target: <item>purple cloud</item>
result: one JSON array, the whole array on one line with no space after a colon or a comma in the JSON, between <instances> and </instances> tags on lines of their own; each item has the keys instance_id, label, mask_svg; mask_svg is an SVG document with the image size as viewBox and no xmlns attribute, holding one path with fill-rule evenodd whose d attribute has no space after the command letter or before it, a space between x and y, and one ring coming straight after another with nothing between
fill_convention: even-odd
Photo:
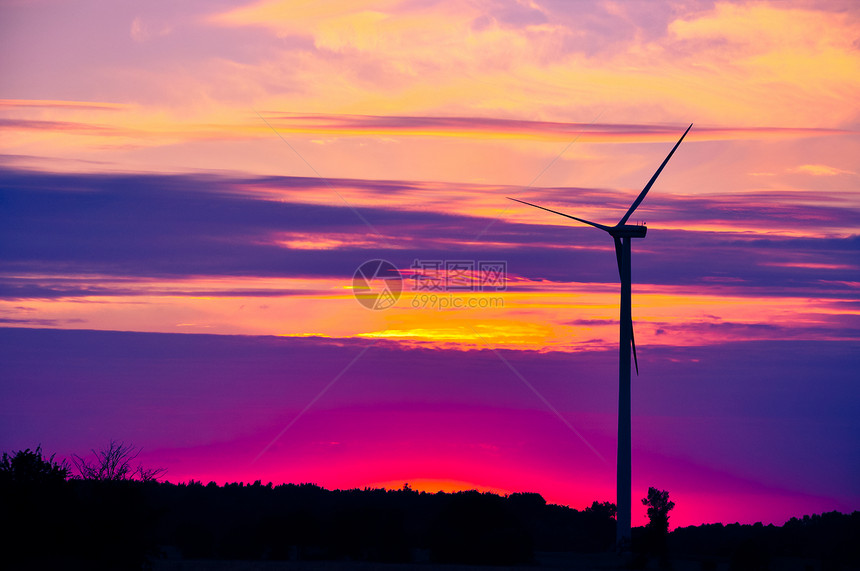
<instances>
[{"instance_id":1,"label":"purple cloud","mask_svg":"<svg viewBox=\"0 0 860 571\"><path fill-rule=\"evenodd\" d=\"M476 244L475 236L491 219L458 214L376 207L353 208L341 205L316 205L265 200L246 191L256 185L323 193L332 192L319 179L297 178L230 179L212 176L116 175L63 175L4 170L0 190L4 206L0 216L0 254L6 274L0 278L0 291L6 298L45 297L127 293L127 285L108 283L104 276L173 277L196 276L309 276L347 278L365 259L384 258L405 269L416 259L506 259L510 274L536 280L615 283L617 276L611 241L592 229L557 219L558 225L517 224L498 218ZM860 237L850 236L797 237L767 234L767 225L792 220L796 228L857 227L860 215L855 209L787 203L755 203L745 209L739 201L725 197L679 197L649 196L648 215L654 221L647 240L635 243L634 273L637 284L694 285L723 284L737 293L846 297L860 280ZM571 212L596 205L623 213L626 202L613 191L594 189L547 189L533 194L570 197L559 209ZM332 232L345 237L339 246L321 250L286 248L275 242L283 232L324 237ZM762 227L761 233L660 230L661 219L675 226L694 222L720 222L728 227L753 221ZM340 180L330 183L393 197L415 187L408 182ZM71 283L46 279L37 282L22 275L99 275L98 283ZM373 238L362 217L384 236L372 245L361 245L368 237ZM512 189L500 188L497 195L501 212L504 194Z\"/></svg>"}]
</instances>

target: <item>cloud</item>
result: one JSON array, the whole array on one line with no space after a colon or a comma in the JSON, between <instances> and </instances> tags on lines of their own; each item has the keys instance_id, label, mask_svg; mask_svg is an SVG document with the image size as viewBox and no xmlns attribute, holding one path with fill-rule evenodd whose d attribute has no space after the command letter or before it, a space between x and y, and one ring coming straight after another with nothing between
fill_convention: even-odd
<instances>
[{"instance_id":1,"label":"cloud","mask_svg":"<svg viewBox=\"0 0 860 571\"><path fill-rule=\"evenodd\" d=\"M576 141L584 143L652 142L675 141L684 126L586 123L571 123L468 117L386 116L347 115L301 115L268 111L268 119L279 133L306 133L345 136L430 136L473 137ZM689 137L689 141L745 140L766 139L786 139L848 134L845 130L816 128L742 127L720 127L696 126Z\"/></svg>"},{"instance_id":2,"label":"cloud","mask_svg":"<svg viewBox=\"0 0 860 571\"><path fill-rule=\"evenodd\" d=\"M329 180L348 202L344 203L319 179L292 177L237 178L183 175L55 175L6 170L3 177L2 256L6 272L18 275L69 275L161 277L215 276L342 277L373 256L391 258L399 267L408 268L415 259L507 259L510 274L555 282L599 283L616 280L611 241L599 232L520 209L503 211L482 207L489 217L452 204L500 204L510 189L438 184L385 181ZM649 197L649 217L658 230L636 245L637 283L696 284L731 279L740 289L766 287L774 292L842 290L860 278L855 260L860 243L856 236L843 236L840 229L860 226L860 212L842 204L809 205L815 193L771 196ZM593 189L548 189L531 191L523 198L591 217L592 212L625 211L627 199L612 191ZM438 210L409 197L416 193L451 195ZM43 288L94 293L96 284L45 284ZM29 291L32 282L7 283L8 293ZM560 206L547 197L560 195L571 197ZM376 237L362 221L362 217L382 234ZM488 231L479 238L475 236L492 221Z\"/></svg>"},{"instance_id":3,"label":"cloud","mask_svg":"<svg viewBox=\"0 0 860 571\"><path fill-rule=\"evenodd\" d=\"M782 123L799 124L786 114L792 110L806 125L818 125L835 121L856 121L857 114L841 106L833 107L841 93L857 93L860 88L860 56L854 46L859 15L850 11L831 11L815 9L810 5L798 7L785 4L716 2L711 10L681 16L669 25L669 37L679 42L679 47L710 68L720 67L732 70L723 77L730 82L724 86L737 90L734 98L738 109L752 110L754 98L766 102L770 110L761 109L762 116L772 121L778 115Z\"/></svg>"},{"instance_id":4,"label":"cloud","mask_svg":"<svg viewBox=\"0 0 860 571\"><path fill-rule=\"evenodd\" d=\"M294 295L306 296L315 293L323 296L327 290L292 289L274 286L267 288L260 286L240 289L227 287L205 289L196 287L189 282L168 284L160 283L130 283L131 279L119 280L103 276L81 277L46 276L34 277L0 276L0 300L28 299L44 300L61 299L119 297L168 297L217 298L221 297L238 298L278 297ZM34 311L34 308L15 308L15 312L24 311ZM27 322L28 320L11 319L6 322Z\"/></svg>"},{"instance_id":5,"label":"cloud","mask_svg":"<svg viewBox=\"0 0 860 571\"><path fill-rule=\"evenodd\" d=\"M72 101L56 100L21 99L0 99L0 108L38 108L106 111L118 111L127 110L133 107L132 105L119 103L107 102Z\"/></svg>"},{"instance_id":6,"label":"cloud","mask_svg":"<svg viewBox=\"0 0 860 571\"><path fill-rule=\"evenodd\" d=\"M541 216L517 220L504 213L488 228L490 217L469 213L469 200L500 201L510 188L387 181L328 180L294 177L220 177L209 175L64 175L4 170L0 192L4 207L0 216L0 303L7 319L39 319L43 326L67 328L82 318L94 329L176 331L178 327L199 332L298 335L395 339L407 345L455 346L463 350L486 346L560 348L569 352L604 346L617 336L612 308L617 302L617 271L611 240L600 231ZM701 344L752 338L850 339L858 327L847 317L853 309L841 301L857 297L859 238L831 230L857 226L859 212L836 201L812 206L816 193L795 192L765 196L654 196L648 204L657 228L634 245L634 291L640 344L661 343L670 332L673 345ZM408 291L397 309L371 316L353 300L348 285L356 268L366 260L387 259L407 273L416 260L501 260L507 264L507 291L480 294L499 297L501 302L464 310L422 310L418 292ZM566 196L563 212L624 211L628 202L615 191L598 189L533 189L536 197ZM453 196L436 209L420 201L399 204L402 197L418 192ZM361 218L369 220L382 236L372 235ZM779 234L789 220L793 233ZM703 307L713 316L702 322ZM256 308L264 297L269 308ZM719 322L745 325L709 326Z\"/></svg>"},{"instance_id":7,"label":"cloud","mask_svg":"<svg viewBox=\"0 0 860 571\"><path fill-rule=\"evenodd\" d=\"M192 114L167 115L144 106L113 106L97 103L85 105L77 102L6 100L7 117L0 117L0 126L8 132L3 149L10 155L34 154L53 161L90 160L92 164L105 164L104 170L119 160L126 163L137 159L148 165L154 152L162 153L183 165L182 170L190 170L202 160L211 169L227 162L239 167L248 161L234 155L219 161L209 158L214 143L220 143L220 152L234 154L237 144L253 141L259 151L270 150L268 143L277 135L295 141L309 138L314 143L327 142L327 156L349 154L336 162L355 163L355 139L360 145L373 144L362 153L375 155L391 153L379 148L395 143L394 152L405 154L421 152L437 158L432 162L435 179L447 179L450 166L460 154L445 146L448 139L458 139L481 150L490 159L491 147L477 147L488 143L505 146L518 161L523 159L521 144L541 142L632 144L675 141L686 125L657 124L591 123L468 116L369 115L323 113L304 114L265 109L260 113L230 111L211 116ZM696 125L687 138L688 144L718 141L788 141L856 134L850 130L826 128L753 127ZM380 161L360 161L360 170L366 172ZM476 176L474 169L482 166L479 159L468 176ZM402 148L407 141L416 148Z\"/></svg>"},{"instance_id":8,"label":"cloud","mask_svg":"<svg viewBox=\"0 0 860 571\"><path fill-rule=\"evenodd\" d=\"M850 13L807 6L717 3L711 6L654 4L580 3L574 12L565 3L545 2L535 6L503 1L468 4L449 2L374 2L309 8L291 3L263 1L210 16L216 26L263 28L279 38L312 38L314 53L284 53L293 80L320 87L329 104L313 108L369 111L378 108L409 110L423 114L449 114L452 109L507 116L526 110L534 117L568 118L572 109L594 116L601 108L624 121L646 114L667 121L690 116L702 122L754 125L823 126L855 122L857 113L844 103L860 89L857 79L860 60L853 45L857 17ZM301 94L296 94L305 110L315 103ZM560 94L574 95L575 105L558 100ZM241 72L257 75L252 67Z\"/></svg>"},{"instance_id":9,"label":"cloud","mask_svg":"<svg viewBox=\"0 0 860 571\"><path fill-rule=\"evenodd\" d=\"M851 341L860 341L860 317L847 313L839 314L835 312L831 315L818 314L814 324L804 326L802 323L771 323L752 320L746 322L738 321L725 321L718 319L704 321L686 320L682 323L652 321L636 323L636 331L655 330L654 344L674 344L680 339L719 339L722 343L768 339L773 341L784 340L825 339Z\"/></svg>"},{"instance_id":10,"label":"cloud","mask_svg":"<svg viewBox=\"0 0 860 571\"><path fill-rule=\"evenodd\" d=\"M41 130L50 131L55 133L66 132L80 133L100 136L122 134L129 134L127 133L119 133L117 129L103 125L91 124L80 122L36 120L0 118L0 127L11 130Z\"/></svg>"},{"instance_id":11,"label":"cloud","mask_svg":"<svg viewBox=\"0 0 860 571\"><path fill-rule=\"evenodd\" d=\"M155 30L150 23L145 21L142 17L138 15L132 21L130 28L130 37L136 42L141 43L149 41L153 37L164 36L172 32L171 26L165 25Z\"/></svg>"},{"instance_id":12,"label":"cloud","mask_svg":"<svg viewBox=\"0 0 860 571\"><path fill-rule=\"evenodd\" d=\"M579 3L574 11L564 2L525 3L499 0L473 3L451 2L256 2L233 8L194 1L178 6L157 4L142 12L129 5L105 12L96 1L59 9L47 20L33 6L20 6L8 42L24 55L13 59L7 79L13 89L33 84L74 99L133 101L179 117L197 115L206 124L229 109L248 107L364 114L515 117L562 121L595 117L602 108L615 120L629 123L643 116L675 124L688 119L711 124L840 128L855 122L858 55L853 47L856 16L850 11L789 4ZM148 39L143 52L138 41L118 41L110 29ZM47 47L42 54L22 49L29 42ZM163 27L183 32L154 37ZM62 48L64 58L50 58Z\"/></svg>"},{"instance_id":13,"label":"cloud","mask_svg":"<svg viewBox=\"0 0 860 571\"><path fill-rule=\"evenodd\" d=\"M87 320L78 318L57 320L58 319L23 318L10 318L0 317L0 324L4 324L20 326L41 327L55 327L59 325L79 325L87 322Z\"/></svg>"},{"instance_id":14,"label":"cloud","mask_svg":"<svg viewBox=\"0 0 860 571\"><path fill-rule=\"evenodd\" d=\"M819 164L805 164L788 170L789 172L812 175L813 176L833 176L843 174L857 174L854 172Z\"/></svg>"}]
</instances>

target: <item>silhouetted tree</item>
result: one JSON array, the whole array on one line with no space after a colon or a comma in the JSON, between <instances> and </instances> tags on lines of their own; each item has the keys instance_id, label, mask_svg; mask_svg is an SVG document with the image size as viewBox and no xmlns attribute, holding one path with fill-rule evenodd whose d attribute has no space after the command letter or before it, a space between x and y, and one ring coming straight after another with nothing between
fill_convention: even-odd
<instances>
[{"instance_id":1,"label":"silhouetted tree","mask_svg":"<svg viewBox=\"0 0 860 571\"><path fill-rule=\"evenodd\" d=\"M668 564L667 557L667 543L669 520L669 512L674 508L675 503L669 500L669 492L659 490L653 487L649 487L647 496L641 500L643 505L647 506L647 513L649 520L644 536L645 543L644 552L661 557L663 565Z\"/></svg>"},{"instance_id":2,"label":"silhouetted tree","mask_svg":"<svg viewBox=\"0 0 860 571\"><path fill-rule=\"evenodd\" d=\"M669 512L674 508L675 503L669 500L669 492L659 490L653 487L649 487L647 497L642 499L642 504L648 506L647 513L649 520L648 528L649 527L664 534L668 534L669 516Z\"/></svg>"},{"instance_id":3,"label":"silhouetted tree","mask_svg":"<svg viewBox=\"0 0 860 571\"><path fill-rule=\"evenodd\" d=\"M139 464L135 468L132 464L142 450L131 445L112 440L108 447L99 451L91 450L95 458L92 462L78 455L73 455L72 460L80 478L85 480L112 481L137 480L146 482L158 480L167 470L162 468L145 468Z\"/></svg>"}]
</instances>

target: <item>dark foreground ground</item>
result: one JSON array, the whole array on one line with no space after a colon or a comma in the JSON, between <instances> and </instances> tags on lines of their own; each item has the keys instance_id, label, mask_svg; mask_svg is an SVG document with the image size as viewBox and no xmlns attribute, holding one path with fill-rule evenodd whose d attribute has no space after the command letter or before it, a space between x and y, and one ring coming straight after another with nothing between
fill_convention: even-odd
<instances>
[{"instance_id":1,"label":"dark foreground ground","mask_svg":"<svg viewBox=\"0 0 860 571\"><path fill-rule=\"evenodd\" d=\"M732 571L739 568L728 558L721 558L701 560L671 558L667 568L655 559L645 560L635 560L614 554L538 553L534 565L524 566L493 566L425 564L392 564L363 562L309 561L287 562L161 559L152 566L153 571L386 571L612 571L620 569L640 569L657 571L668 568L672 571ZM741 566L740 569L771 571L830 571L838 569L849 571L858 567L833 566L816 558L778 557L770 560L763 566Z\"/></svg>"},{"instance_id":2,"label":"dark foreground ground","mask_svg":"<svg viewBox=\"0 0 860 571\"><path fill-rule=\"evenodd\" d=\"M834 512L789 519L784 525L710 524L678 528L669 533L655 525L631 530L635 556L624 558L612 553L615 537L614 504L596 502L582 511L548 503L538 494L521 493L502 496L478 491L428 494L405 486L399 490L329 490L310 484L294 485L171 483L114 478L68 478L68 468L43 457L39 448L0 457L0 518L8 525L0 535L0 569L160 570L421 571L462 571L668 569L679 571L823 571L860 570L860 510L849 514Z\"/></svg>"}]
</instances>

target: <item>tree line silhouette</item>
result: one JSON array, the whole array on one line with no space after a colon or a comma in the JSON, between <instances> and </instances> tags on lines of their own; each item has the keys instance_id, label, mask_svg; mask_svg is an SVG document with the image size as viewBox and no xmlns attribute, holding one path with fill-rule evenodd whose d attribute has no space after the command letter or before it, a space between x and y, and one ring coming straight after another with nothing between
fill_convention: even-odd
<instances>
[{"instance_id":1,"label":"tree line silhouette","mask_svg":"<svg viewBox=\"0 0 860 571\"><path fill-rule=\"evenodd\" d=\"M611 551L615 538L615 505L598 501L582 511L547 503L538 493L517 493L504 496L481 492L429 493L414 491L406 484L400 489L328 490L312 484L218 484L193 481L179 484L157 481L164 471L133 465L139 449L114 441L90 460L75 456L72 465L44 456L39 447L2 455L0 462L0 503L5 530L1 550L6 568L137 569L168 554L186 559L259 560L319 560L498 565L533 565L539 552L594 553ZM673 505L666 492L651 488L643 503L649 506L650 526L634 529L634 544L643 565L652 556L667 564L669 556L701 560L705 571L710 562L729 559L736 570L766 568L767 561L780 556L812 557L838 565L855 566L860 562L860 511L846 516L836 512L787 522L784 526L706 525L668 531L668 513Z\"/></svg>"}]
</instances>

